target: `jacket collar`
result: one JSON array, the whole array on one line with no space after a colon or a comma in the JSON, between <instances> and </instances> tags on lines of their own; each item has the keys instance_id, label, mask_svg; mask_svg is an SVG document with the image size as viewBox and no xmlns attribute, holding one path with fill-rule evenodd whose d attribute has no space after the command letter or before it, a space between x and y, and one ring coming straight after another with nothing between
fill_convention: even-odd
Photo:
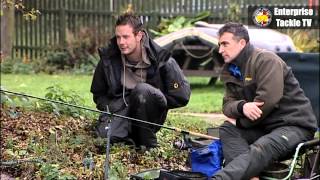
<instances>
[{"instance_id":1,"label":"jacket collar","mask_svg":"<svg viewBox=\"0 0 320 180\"><path fill-rule=\"evenodd\" d=\"M146 56L146 59L147 57L149 61L156 61L156 60L155 56L156 58L154 51L151 50L150 42L151 40L147 32L144 29L143 33L144 31L144 35L142 39L142 56Z\"/></svg>"},{"instance_id":2,"label":"jacket collar","mask_svg":"<svg viewBox=\"0 0 320 180\"><path fill-rule=\"evenodd\" d=\"M246 64L246 62L251 55L254 49L253 45L252 45L249 43L247 43L245 47L241 50L239 54L232 62L232 64L234 64L240 67L241 67L242 70L244 68L242 68L244 64Z\"/></svg>"}]
</instances>

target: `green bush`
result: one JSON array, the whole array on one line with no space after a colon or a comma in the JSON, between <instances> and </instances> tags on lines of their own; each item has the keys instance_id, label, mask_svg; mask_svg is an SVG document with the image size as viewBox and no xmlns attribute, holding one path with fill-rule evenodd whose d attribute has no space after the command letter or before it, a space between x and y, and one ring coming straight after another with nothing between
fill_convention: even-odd
<instances>
[{"instance_id":1,"label":"green bush","mask_svg":"<svg viewBox=\"0 0 320 180\"><path fill-rule=\"evenodd\" d=\"M32 74L36 71L33 70L33 66L30 64L23 63L21 62L17 62L19 63L15 63L13 66L12 73L19 74Z\"/></svg>"},{"instance_id":2,"label":"green bush","mask_svg":"<svg viewBox=\"0 0 320 180\"><path fill-rule=\"evenodd\" d=\"M69 64L68 62L69 56L67 52L65 51L51 51L42 59L38 59L34 60L35 72L44 72L50 74L61 71L69 70L71 69Z\"/></svg>"},{"instance_id":3,"label":"green bush","mask_svg":"<svg viewBox=\"0 0 320 180\"><path fill-rule=\"evenodd\" d=\"M109 179L126 179L126 178L128 174L128 170L125 164L120 161L114 161L111 166L110 169Z\"/></svg>"},{"instance_id":4,"label":"green bush","mask_svg":"<svg viewBox=\"0 0 320 180\"><path fill-rule=\"evenodd\" d=\"M97 52L98 47L104 46L109 38L109 34L98 34L95 29L89 28L82 28L76 33L71 33L69 30L67 33L66 46L61 48L62 47L54 47L47 55L43 60L38 60L36 63L38 68L37 68L36 72L42 71L51 74L55 72L66 71L70 71L77 74L92 74L99 60Z\"/></svg>"},{"instance_id":5,"label":"green bush","mask_svg":"<svg viewBox=\"0 0 320 180\"><path fill-rule=\"evenodd\" d=\"M55 66L56 70L57 69L63 70L68 67L66 66L71 66L71 64L72 63L68 62L69 57L70 58L68 53L63 51L61 52L50 52L47 56L46 61L47 65L52 66L50 65Z\"/></svg>"},{"instance_id":6,"label":"green bush","mask_svg":"<svg viewBox=\"0 0 320 180\"><path fill-rule=\"evenodd\" d=\"M59 167L58 165L52 164L43 164L40 169L38 175L43 178L49 180L73 180L78 179L75 176L65 173L60 172Z\"/></svg>"},{"instance_id":7,"label":"green bush","mask_svg":"<svg viewBox=\"0 0 320 180\"><path fill-rule=\"evenodd\" d=\"M49 51L44 57L37 59L32 59L32 61L26 58L20 59L11 59L9 58L2 61L1 66L1 72L6 74L10 73L27 74L43 72L50 74L59 72L63 72L70 71L77 74L84 74L89 75L93 74L95 68L99 60L99 57L97 51L98 48L104 46L109 39L110 38L109 34L100 34L96 32L96 29L90 28L81 28L78 32L74 33L67 31L66 46L53 47Z\"/></svg>"},{"instance_id":8,"label":"green bush","mask_svg":"<svg viewBox=\"0 0 320 180\"><path fill-rule=\"evenodd\" d=\"M286 33L291 37L295 46L297 51L300 52L308 53L309 52L319 52L319 42L316 41L319 41L319 34L318 30L311 30L307 31L298 29L291 30L293 29L289 29Z\"/></svg>"},{"instance_id":9,"label":"green bush","mask_svg":"<svg viewBox=\"0 0 320 180\"><path fill-rule=\"evenodd\" d=\"M8 114L11 118L17 118L20 114L20 112L16 110L21 107L23 108L27 108L25 109L32 107L32 104L28 98L23 96L19 96L12 94L2 92L0 95L0 106L3 108L5 108L4 113ZM2 86L1 87L2 90L6 90L6 88Z\"/></svg>"},{"instance_id":10,"label":"green bush","mask_svg":"<svg viewBox=\"0 0 320 180\"><path fill-rule=\"evenodd\" d=\"M34 65L30 63L29 60L25 60L18 58L19 59L5 58L1 63L1 73L8 74L14 73L17 74L32 74L35 72L33 66Z\"/></svg>"},{"instance_id":11,"label":"green bush","mask_svg":"<svg viewBox=\"0 0 320 180\"><path fill-rule=\"evenodd\" d=\"M241 15L241 10L240 6L237 2L233 0L229 0L229 7L227 11L227 22L233 21L231 22L236 22L240 21Z\"/></svg>"},{"instance_id":12,"label":"green bush","mask_svg":"<svg viewBox=\"0 0 320 180\"><path fill-rule=\"evenodd\" d=\"M94 68L99 60L99 56L97 54L97 49L100 47L105 45L108 40L109 40L110 36L109 34L99 34L96 29L90 28L81 28L77 34L69 32L67 34L67 41L66 52L67 52L69 56L69 60L68 60L70 67L74 69L76 73L88 74L92 74Z\"/></svg>"},{"instance_id":13,"label":"green bush","mask_svg":"<svg viewBox=\"0 0 320 180\"><path fill-rule=\"evenodd\" d=\"M99 59L98 55L90 55L86 58L88 58L86 62L87 63L84 63L80 64L80 66L73 69L73 71L76 75L77 74L92 75L94 71Z\"/></svg>"},{"instance_id":14,"label":"green bush","mask_svg":"<svg viewBox=\"0 0 320 180\"><path fill-rule=\"evenodd\" d=\"M9 59L4 59L1 63L1 73L8 74L12 73L13 71L13 67L14 63L13 60L8 58Z\"/></svg>"},{"instance_id":15,"label":"green bush","mask_svg":"<svg viewBox=\"0 0 320 180\"><path fill-rule=\"evenodd\" d=\"M73 91L68 91L64 90L61 86L57 85L52 86L47 88L47 92L44 97L50 100L58 101L74 105L77 105L82 106L84 103L84 99ZM81 109L69 106L51 102L47 101L40 101L42 102L38 102L40 109L50 112L52 112L58 115L64 114L67 115L74 117L80 117L84 114L82 110Z\"/></svg>"},{"instance_id":16,"label":"green bush","mask_svg":"<svg viewBox=\"0 0 320 180\"><path fill-rule=\"evenodd\" d=\"M195 22L198 21L202 20L210 16L210 12L209 11L205 11L200 13L199 13L193 18L187 18L183 16L179 16L170 19L162 18L160 23L157 27L157 30L149 29L149 31L158 37L161 36L177 31L184 28L191 27L192 27Z\"/></svg>"}]
</instances>

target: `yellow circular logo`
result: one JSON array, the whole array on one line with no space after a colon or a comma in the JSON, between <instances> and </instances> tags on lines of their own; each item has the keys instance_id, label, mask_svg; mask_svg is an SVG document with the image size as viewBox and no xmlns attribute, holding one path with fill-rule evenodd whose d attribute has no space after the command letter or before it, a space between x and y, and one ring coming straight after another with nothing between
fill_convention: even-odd
<instances>
[{"instance_id":1,"label":"yellow circular logo","mask_svg":"<svg viewBox=\"0 0 320 180\"><path fill-rule=\"evenodd\" d=\"M271 23L272 19L272 14L270 10L266 8L262 7L258 8L253 12L252 19L254 23L255 24L260 27L266 27Z\"/></svg>"}]
</instances>

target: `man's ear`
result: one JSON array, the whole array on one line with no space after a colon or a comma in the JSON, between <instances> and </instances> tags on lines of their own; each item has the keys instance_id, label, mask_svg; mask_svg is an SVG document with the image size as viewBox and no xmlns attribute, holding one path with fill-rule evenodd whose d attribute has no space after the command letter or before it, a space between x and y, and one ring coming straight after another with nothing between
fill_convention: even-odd
<instances>
[{"instance_id":1,"label":"man's ear","mask_svg":"<svg viewBox=\"0 0 320 180\"><path fill-rule=\"evenodd\" d=\"M137 41L141 41L142 38L144 34L142 31L139 31L136 36L137 40Z\"/></svg>"},{"instance_id":2,"label":"man's ear","mask_svg":"<svg viewBox=\"0 0 320 180\"><path fill-rule=\"evenodd\" d=\"M245 39L240 39L240 41L239 42L242 48L246 46L247 43L246 43Z\"/></svg>"}]
</instances>

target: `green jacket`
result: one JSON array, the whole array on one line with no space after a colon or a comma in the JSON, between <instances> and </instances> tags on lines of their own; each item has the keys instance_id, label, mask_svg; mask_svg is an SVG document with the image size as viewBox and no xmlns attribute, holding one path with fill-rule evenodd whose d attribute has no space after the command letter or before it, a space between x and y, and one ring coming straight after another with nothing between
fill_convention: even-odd
<instances>
[{"instance_id":1,"label":"green jacket","mask_svg":"<svg viewBox=\"0 0 320 180\"><path fill-rule=\"evenodd\" d=\"M237 119L237 126L243 128L260 127L270 130L280 126L299 126L310 130L315 131L317 127L316 118L313 112L309 99L306 97L297 80L294 76L291 68L287 66L285 62L279 57L275 53L263 50L255 49L252 45L248 44L240 53L236 59L232 63L237 65L240 67L243 78L240 80L231 75L228 70L229 64L225 64L222 73L221 78L225 85L225 93L223 101L223 113L228 117ZM261 108L263 114L257 121L252 121L244 116L242 110L245 102L255 102L253 101L264 102L264 104Z\"/></svg>"}]
</instances>

